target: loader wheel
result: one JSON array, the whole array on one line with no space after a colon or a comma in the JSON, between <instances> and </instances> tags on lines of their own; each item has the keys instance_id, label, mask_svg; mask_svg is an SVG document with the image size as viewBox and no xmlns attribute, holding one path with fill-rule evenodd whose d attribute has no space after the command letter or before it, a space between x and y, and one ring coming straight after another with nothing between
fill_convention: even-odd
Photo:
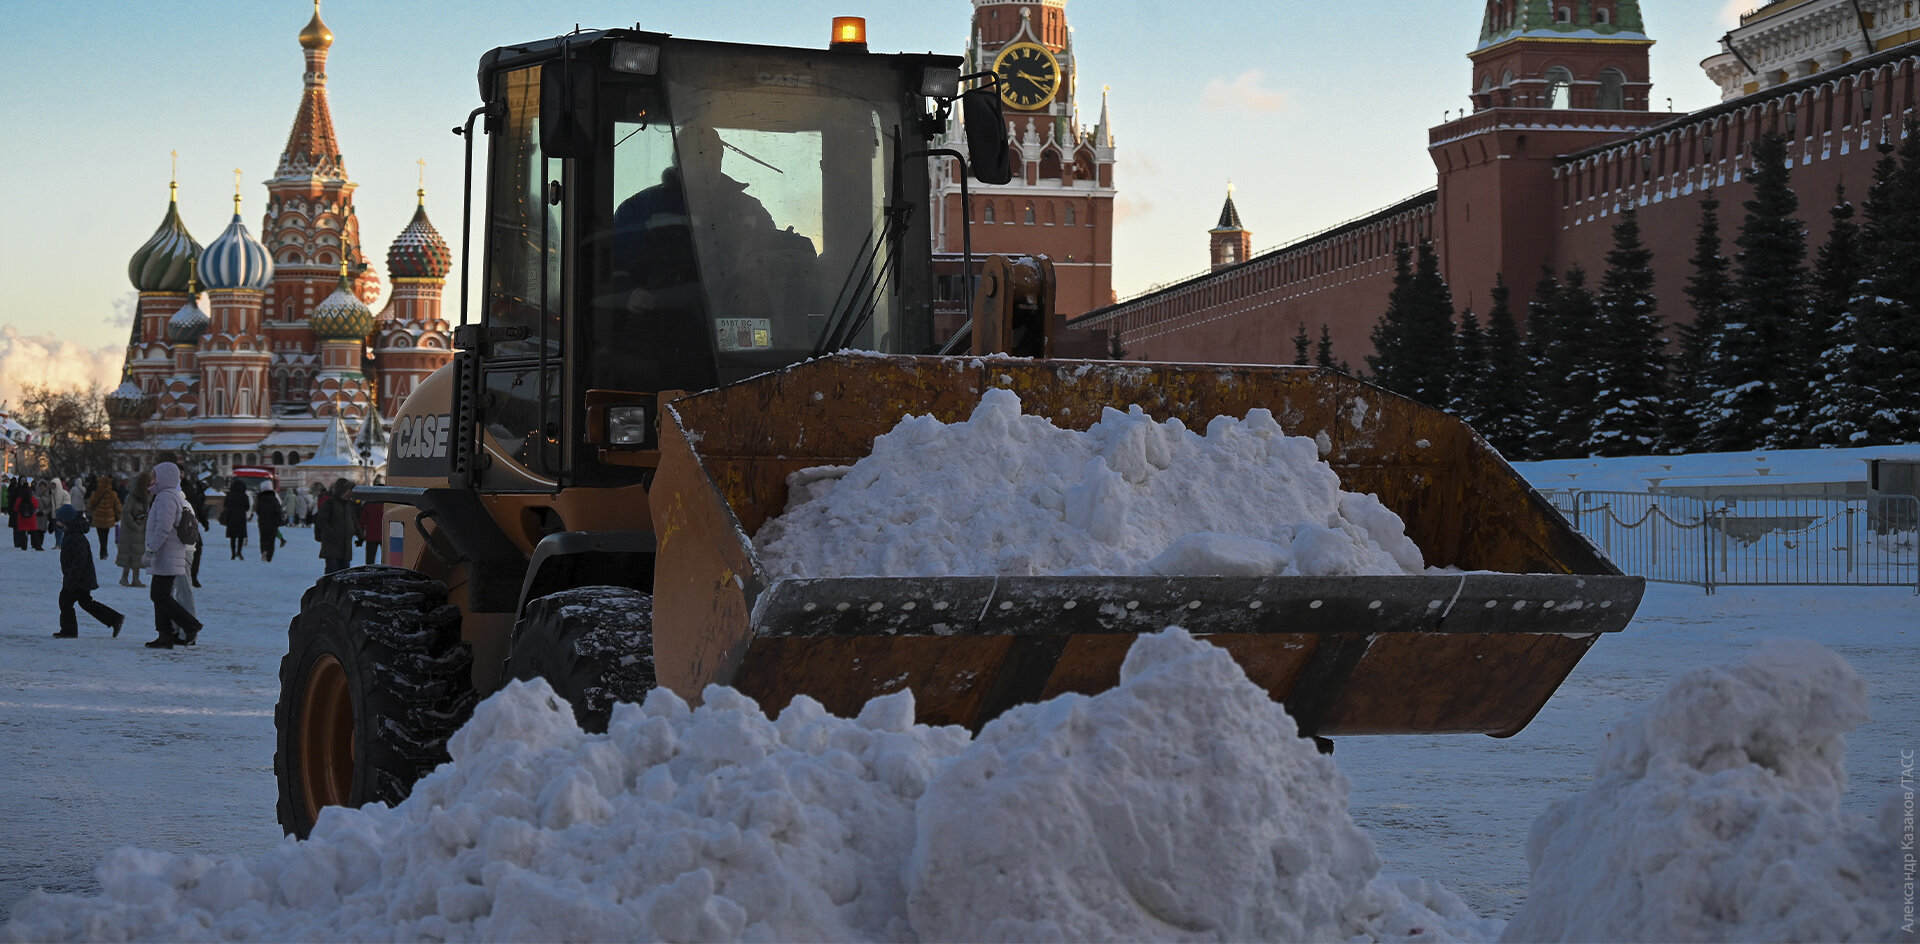
<instances>
[{"instance_id":1,"label":"loader wheel","mask_svg":"<svg viewBox=\"0 0 1920 944\"><path fill-rule=\"evenodd\" d=\"M516 626L506 667L508 679L545 678L559 695L568 700L582 729L594 733L605 732L615 702L640 702L655 686L651 625L651 595L625 587L595 586L563 590L532 601Z\"/></svg>"},{"instance_id":2,"label":"loader wheel","mask_svg":"<svg viewBox=\"0 0 1920 944\"><path fill-rule=\"evenodd\" d=\"M324 806L358 806L375 801L396 804L408 796L416 780L447 759L446 739L470 717L477 699L471 680L472 650L460 639L461 612L447 603L443 584L406 569L373 565L328 574L307 591L289 627L289 649L280 666L281 694L275 713L277 734L275 770L279 786L278 819L287 833L306 839Z\"/></svg>"}]
</instances>

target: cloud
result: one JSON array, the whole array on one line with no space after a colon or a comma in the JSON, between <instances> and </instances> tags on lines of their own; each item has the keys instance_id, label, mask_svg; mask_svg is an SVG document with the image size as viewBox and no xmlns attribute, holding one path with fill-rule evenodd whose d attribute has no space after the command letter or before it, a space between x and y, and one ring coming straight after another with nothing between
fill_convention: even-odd
<instances>
[{"instance_id":1,"label":"cloud","mask_svg":"<svg viewBox=\"0 0 1920 944\"><path fill-rule=\"evenodd\" d=\"M97 382L105 392L118 385L126 350L119 344L90 349L73 341L59 339L49 334L29 336L23 335L10 324L0 324L0 403L18 404L22 389L30 384L62 389L82 389Z\"/></svg>"},{"instance_id":2,"label":"cloud","mask_svg":"<svg viewBox=\"0 0 1920 944\"><path fill-rule=\"evenodd\" d=\"M1759 4L1758 0L1726 0L1720 12L1718 19L1721 25L1730 28L1738 26L1742 15L1755 9Z\"/></svg>"},{"instance_id":3,"label":"cloud","mask_svg":"<svg viewBox=\"0 0 1920 944\"><path fill-rule=\"evenodd\" d=\"M1217 79L1210 80L1203 91L1201 98L1201 109L1208 111L1229 111L1276 112L1285 110L1289 105L1286 93L1261 87L1265 77L1262 71L1256 69L1243 72L1229 84Z\"/></svg>"},{"instance_id":4,"label":"cloud","mask_svg":"<svg viewBox=\"0 0 1920 944\"><path fill-rule=\"evenodd\" d=\"M130 329L136 319L138 311L138 292L128 291L112 300L112 313L102 320L112 326Z\"/></svg>"}]
</instances>

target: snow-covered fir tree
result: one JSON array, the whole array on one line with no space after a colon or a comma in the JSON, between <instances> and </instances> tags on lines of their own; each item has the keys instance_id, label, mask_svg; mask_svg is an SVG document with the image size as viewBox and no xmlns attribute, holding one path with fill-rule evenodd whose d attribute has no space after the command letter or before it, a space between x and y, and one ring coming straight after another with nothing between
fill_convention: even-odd
<instances>
[{"instance_id":1,"label":"snow-covered fir tree","mask_svg":"<svg viewBox=\"0 0 1920 944\"><path fill-rule=\"evenodd\" d=\"M1897 154L1887 152L1876 168L1875 183L1863 209L1863 227L1869 270L1852 304L1860 340L1856 354L1865 400L1866 431L1855 442L1861 445L1913 442L1920 438L1920 125L1909 119Z\"/></svg>"},{"instance_id":2,"label":"snow-covered fir tree","mask_svg":"<svg viewBox=\"0 0 1920 944\"><path fill-rule=\"evenodd\" d=\"M1709 447L1715 451L1790 447L1798 442L1790 421L1794 405L1803 394L1811 346L1807 329L1804 224L1795 217L1799 202L1790 184L1784 137L1768 132L1755 145L1750 179L1754 196L1743 205L1747 213L1737 240L1735 297L1710 358L1720 361L1709 371L1716 374L1708 423Z\"/></svg>"},{"instance_id":3,"label":"snow-covered fir tree","mask_svg":"<svg viewBox=\"0 0 1920 944\"><path fill-rule=\"evenodd\" d=\"M1701 216L1696 235L1694 255L1688 259L1693 269L1684 290L1694 318L1679 327L1680 351L1670 373L1668 414L1664 435L1664 452L1678 454L1707 448L1702 432L1709 422L1711 402L1708 392L1720 386L1714 368L1718 364L1711 357L1732 296L1729 259L1723 254L1718 217L1719 201L1710 191L1700 201Z\"/></svg>"},{"instance_id":4,"label":"snow-covered fir tree","mask_svg":"<svg viewBox=\"0 0 1920 944\"><path fill-rule=\"evenodd\" d=\"M1854 220L1855 211L1841 185L1836 192L1828 238L1818 253L1812 277L1809 301L1812 324L1822 329L1820 349L1799 424L1806 432L1806 444L1832 447L1857 445L1866 434L1868 397L1860 369L1860 325L1853 313L1853 301L1866 265L1861 255L1859 226Z\"/></svg>"},{"instance_id":5,"label":"snow-covered fir tree","mask_svg":"<svg viewBox=\"0 0 1920 944\"><path fill-rule=\"evenodd\" d=\"M1455 336L1454 353L1455 367L1450 392L1449 411L1472 426L1480 426L1480 406L1485 394L1488 368L1485 346L1485 338L1476 313L1470 307L1461 313Z\"/></svg>"},{"instance_id":6,"label":"snow-covered fir tree","mask_svg":"<svg viewBox=\"0 0 1920 944\"><path fill-rule=\"evenodd\" d=\"M1574 265L1561 280L1544 279L1538 289L1545 294L1536 298L1529 320L1529 354L1536 395L1535 428L1528 444L1534 458L1566 458L1590 454L1592 435L1599 417L1600 361L1598 354L1600 315L1596 299L1587 286L1585 269ZM1544 324L1547 330L1542 338L1534 336Z\"/></svg>"},{"instance_id":7,"label":"snow-covered fir tree","mask_svg":"<svg viewBox=\"0 0 1920 944\"><path fill-rule=\"evenodd\" d=\"M1657 450L1666 413L1666 338L1653 293L1652 252L1642 243L1636 211L1629 209L1619 214L1612 231L1614 245L1608 256L1597 299L1601 324L1593 340L1597 356L1597 418L1588 444L1591 454L1603 456L1647 455Z\"/></svg>"}]
</instances>

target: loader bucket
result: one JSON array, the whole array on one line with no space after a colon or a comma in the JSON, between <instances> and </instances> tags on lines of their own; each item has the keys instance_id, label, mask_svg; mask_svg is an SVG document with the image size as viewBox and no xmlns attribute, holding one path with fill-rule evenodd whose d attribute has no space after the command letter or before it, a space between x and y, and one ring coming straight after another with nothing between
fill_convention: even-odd
<instances>
[{"instance_id":1,"label":"loader bucket","mask_svg":"<svg viewBox=\"0 0 1920 944\"><path fill-rule=\"evenodd\" d=\"M1624 627L1639 603L1645 582L1619 573L1465 424L1445 414L1334 371L1310 368L841 354L677 400L663 421L661 466L649 495L660 542L653 607L658 682L692 699L708 684L732 685L774 712L802 693L848 715L873 697L911 687L921 722L978 727L1013 705L1068 692L1095 693L1117 684L1120 665L1135 635L1177 624L1227 650L1312 735L1466 732L1508 736L1524 728L1598 636ZM905 414L931 414L947 423L967 419L985 389L1013 389L1026 407L1063 427L1086 429L1108 408L1138 405L1158 420L1174 417L1199 430L1213 417L1267 407L1290 435L1325 435L1328 460L1348 491L1373 493L1402 517L1429 564L1459 573L1352 577L1004 577L764 579L749 537L787 506L787 474L811 466L852 464Z\"/></svg>"}]
</instances>

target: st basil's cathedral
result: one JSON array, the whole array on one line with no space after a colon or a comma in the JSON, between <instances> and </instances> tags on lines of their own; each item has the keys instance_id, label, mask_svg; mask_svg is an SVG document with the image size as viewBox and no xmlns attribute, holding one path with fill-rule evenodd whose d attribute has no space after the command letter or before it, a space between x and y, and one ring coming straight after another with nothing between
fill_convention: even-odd
<instances>
[{"instance_id":1,"label":"st basil's cathedral","mask_svg":"<svg viewBox=\"0 0 1920 944\"><path fill-rule=\"evenodd\" d=\"M242 465L277 468L283 484L299 483L310 472L384 458L384 426L413 387L453 357L449 324L442 318L442 297L452 260L450 249L426 216L423 187L413 219L389 246L385 265L392 287L384 309L373 310L383 286L364 255L353 199L357 185L349 180L328 108L325 65L333 39L315 4L313 17L298 37L305 59L304 86L293 126L272 178L258 238L247 228L237 177L231 223L205 248L189 234L180 217L176 183L160 226L133 255L127 270L139 298L121 385L107 396L117 469L131 474L162 450L176 453L192 471L223 475Z\"/></svg>"}]
</instances>

